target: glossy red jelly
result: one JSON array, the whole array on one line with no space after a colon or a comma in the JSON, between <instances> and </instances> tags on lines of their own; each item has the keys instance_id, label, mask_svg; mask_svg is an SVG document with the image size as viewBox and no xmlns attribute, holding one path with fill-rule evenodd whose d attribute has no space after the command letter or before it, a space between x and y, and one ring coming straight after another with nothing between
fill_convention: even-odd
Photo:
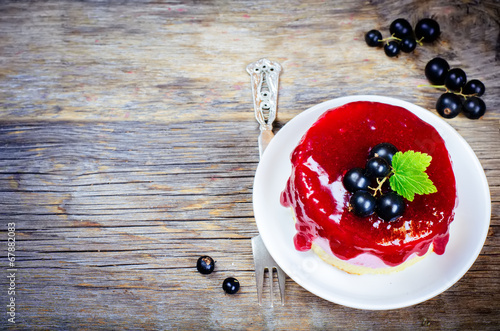
<instances>
[{"instance_id":1,"label":"glossy red jelly","mask_svg":"<svg viewBox=\"0 0 500 331\"><path fill-rule=\"evenodd\" d=\"M435 129L404 108L381 103L360 101L347 104L324 113L303 137L291 156L292 172L286 187L281 196L282 206L293 208L296 218L296 234L294 240L296 249L300 251L309 250L314 239L318 237L326 238L334 255L347 261L363 253L369 253L378 257L388 266L398 266L414 253L424 255L432 244L436 254L443 254L449 237L448 228L453 219L457 199L455 179L450 158L442 138ZM348 210L348 204L351 194L343 187L342 180L344 174L350 169L356 167L364 168L370 148L382 142L387 142L396 146L402 152L412 150L429 154L433 158L426 172L437 188L437 192L429 195L416 195L412 202L406 201L406 209L404 215L395 222L385 222L374 214L368 217L358 217Z\"/></svg>"}]
</instances>

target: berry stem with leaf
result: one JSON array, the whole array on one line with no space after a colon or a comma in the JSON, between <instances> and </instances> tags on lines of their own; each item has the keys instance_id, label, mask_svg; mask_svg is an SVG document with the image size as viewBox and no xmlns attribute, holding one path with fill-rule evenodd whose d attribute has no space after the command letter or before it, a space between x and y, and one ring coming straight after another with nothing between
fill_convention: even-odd
<instances>
[{"instance_id":1,"label":"berry stem with leaf","mask_svg":"<svg viewBox=\"0 0 500 331\"><path fill-rule=\"evenodd\" d=\"M388 175L381 179L377 179L378 187L369 189L374 191L373 196L380 192L381 193L383 184L389 179L391 189L409 201L413 201L415 194L423 195L437 192L437 189L429 178L425 171L430 164L432 157L426 153L416 152L411 150L403 153L402 152L398 152L393 156L391 170Z\"/></svg>"}]
</instances>

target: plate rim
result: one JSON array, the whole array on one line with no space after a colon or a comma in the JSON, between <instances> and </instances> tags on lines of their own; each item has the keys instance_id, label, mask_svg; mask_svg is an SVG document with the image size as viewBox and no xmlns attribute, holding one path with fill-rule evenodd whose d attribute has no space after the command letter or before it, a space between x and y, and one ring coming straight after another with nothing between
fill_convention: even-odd
<instances>
[{"instance_id":1,"label":"plate rim","mask_svg":"<svg viewBox=\"0 0 500 331\"><path fill-rule=\"evenodd\" d=\"M355 304L351 302L343 300L333 300L330 296L319 293L303 282L297 279L290 270L276 259L275 247L270 244L270 234L263 233L255 196L256 192L255 187L258 187L258 181L260 177L260 173L264 171L262 164L266 164L266 160L270 157L268 152L263 155L255 173L253 192L253 208L258 230L270 254L290 278L302 287L312 293L328 301L338 304L353 308L371 310L380 310L397 309L415 305L426 301L442 293L448 289L461 279L472 266L477 259L483 249L491 222L491 195L489 185L483 168L474 151L467 142L451 125L441 118L422 107L406 101L397 98L384 96L360 94L340 97L327 100L312 106L298 114L285 124L278 132L271 142L268 148L272 146L274 142L279 140L282 135L287 133L288 129L292 126L302 118L318 112L318 116L313 118L312 124L323 114L330 109L355 101L362 101L379 102L403 107L439 131L432 122L436 121L445 129L453 133L455 139L457 136L460 140L460 144L466 147L468 153L473 155L472 161L475 167L480 170L479 175L481 178L481 187L485 188L484 192L487 198L486 208L487 208L485 215L489 215L488 220L483 228L472 256L456 275L444 286L442 286L417 299L398 304L374 306L369 304ZM304 132L308 130L307 127ZM303 133L299 135L302 137Z\"/></svg>"}]
</instances>

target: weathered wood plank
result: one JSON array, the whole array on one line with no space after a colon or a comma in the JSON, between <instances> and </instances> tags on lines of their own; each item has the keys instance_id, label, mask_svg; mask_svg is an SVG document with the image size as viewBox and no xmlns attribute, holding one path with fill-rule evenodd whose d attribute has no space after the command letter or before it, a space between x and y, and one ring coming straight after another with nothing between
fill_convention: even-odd
<instances>
[{"instance_id":1,"label":"weathered wood plank","mask_svg":"<svg viewBox=\"0 0 500 331\"><path fill-rule=\"evenodd\" d=\"M500 325L500 259L500 69L499 65L500 5L495 1L339 1L136 1L27 2L3 1L0 6L0 224L16 223L16 300L17 326L24 329L284 329L498 329ZM256 139L259 130L252 113L250 82L244 66L264 56L282 63L277 130L304 110L327 99L354 94L375 94L403 98L435 113L434 106L441 90L416 86L427 83L423 71L428 60L438 55L485 83L488 112L481 120L471 121L462 116L446 121L464 137L478 156L488 178L492 200L491 228L481 254L468 273L446 292L420 305L392 311L363 311L335 305L313 295L287 278L287 306L257 306L250 238L258 233L253 217L252 202L253 177L259 160ZM363 39L364 32L376 27L387 37L390 21L401 16L413 22L430 15L441 23L442 39L396 58L387 58L381 49L368 48ZM6 227L0 229L1 250L0 305L7 305ZM197 257L207 253L217 260L216 272L204 277L194 269ZM224 277L237 276L243 287L236 296L224 295L221 286ZM1 328L8 326L5 314L0 321Z\"/></svg>"},{"instance_id":2,"label":"weathered wood plank","mask_svg":"<svg viewBox=\"0 0 500 331\"><path fill-rule=\"evenodd\" d=\"M367 315L378 320L388 316L336 307L334 311L335 319L321 317L332 316L332 305L304 291L289 279L287 283L288 305L264 318L255 301L253 266L249 239L256 233L251 204L251 188L257 161L254 139L257 130L251 121L243 130L251 142L240 138L241 131L230 124L206 127L204 134L197 134L197 147L164 150L168 141L177 141L180 146L193 138L188 129L168 130L166 135L151 135L164 129L164 125L133 123L134 136L125 129L130 123L96 127L93 123L80 123L76 140L66 127L74 127L56 122L41 125L24 123L22 129L4 124L1 131L7 157L2 159L2 211L18 228L19 265L21 270L18 298L27 304L19 306L19 311L30 311L30 319L20 319L21 324L51 327L68 327L74 318L84 325L108 327L118 325L134 327L146 321L155 321L150 327L156 329L163 325L183 328L202 323L216 328L220 325L236 325L241 317L224 317L214 313L222 308L234 311L232 307L244 307L260 318L251 321L256 328L283 326L293 310L305 312L294 316L294 321L307 322L310 327L328 327L333 319L337 326L353 326L342 314L348 313L364 320L356 326L370 328ZM430 323L441 327L439 315L429 313L439 306L443 317L448 310L440 306L449 300L462 300L464 304L452 308L458 313L468 316L471 301L486 316L494 314L494 309L488 308L497 283L491 281L491 275L500 269L498 257L500 243L494 230L477 262L463 280L439 297L416 307L405 310L412 318L391 319L393 328ZM228 275L236 275L245 286L237 299L226 297L219 291L221 280ZM194 270L195 259L202 254L209 254L217 260L217 272L205 279ZM229 138L242 143L227 149L239 160L234 162L219 152L222 142ZM186 308L205 315L195 323L188 318ZM462 319L447 326L488 325ZM36 141L42 137L51 142L51 148L38 149ZM8 169L19 165L18 160L26 160L23 172L14 172ZM151 303L141 305L142 311L130 305L132 299ZM58 308L41 307L36 302L57 302ZM109 158L102 157L97 161L91 157L110 150ZM95 137L100 137L102 148L91 144ZM95 163L107 166L102 170L85 165ZM196 304L199 296L209 298L200 306ZM212 137L220 136L225 138L216 143ZM85 150L90 152L80 155L73 150ZM311 320L306 316L317 316L318 320ZM32 160L34 148L38 158ZM498 219L492 228L498 229Z\"/></svg>"}]
</instances>

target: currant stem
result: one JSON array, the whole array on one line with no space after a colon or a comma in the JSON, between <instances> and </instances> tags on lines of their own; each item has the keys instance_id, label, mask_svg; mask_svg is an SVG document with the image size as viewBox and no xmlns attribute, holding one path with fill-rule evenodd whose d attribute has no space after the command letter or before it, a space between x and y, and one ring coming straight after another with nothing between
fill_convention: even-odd
<instances>
[{"instance_id":1,"label":"currant stem","mask_svg":"<svg viewBox=\"0 0 500 331\"><path fill-rule=\"evenodd\" d=\"M375 197L379 191L381 194L382 190L382 187L385 182L390 176L392 173L389 174L389 175L385 177L381 180L378 178L376 179L377 181L378 186L375 188L370 187L368 188L374 191L372 195Z\"/></svg>"},{"instance_id":2,"label":"currant stem","mask_svg":"<svg viewBox=\"0 0 500 331\"><path fill-rule=\"evenodd\" d=\"M390 37L379 40L379 42L387 42L393 40L395 40L401 42L402 40L402 39L395 37L394 34L390 36Z\"/></svg>"},{"instance_id":3,"label":"currant stem","mask_svg":"<svg viewBox=\"0 0 500 331\"><path fill-rule=\"evenodd\" d=\"M417 85L418 88L423 87L430 87L439 88L446 89L448 93L449 91L449 89L444 85L433 85L425 84L424 84Z\"/></svg>"},{"instance_id":4,"label":"currant stem","mask_svg":"<svg viewBox=\"0 0 500 331\"><path fill-rule=\"evenodd\" d=\"M466 100L468 97L472 97L477 95L477 93L466 95L468 94L464 94L462 93L462 89L461 87L460 92L452 92L454 93L465 98Z\"/></svg>"},{"instance_id":5,"label":"currant stem","mask_svg":"<svg viewBox=\"0 0 500 331\"><path fill-rule=\"evenodd\" d=\"M446 91L446 93L452 93L463 97L466 99L469 97L477 96L477 93L471 94L463 94L462 91L462 87L459 92L455 92L450 90L444 85L433 85L425 84L421 84L416 86L418 87L416 88L425 87L431 87L445 89Z\"/></svg>"}]
</instances>

